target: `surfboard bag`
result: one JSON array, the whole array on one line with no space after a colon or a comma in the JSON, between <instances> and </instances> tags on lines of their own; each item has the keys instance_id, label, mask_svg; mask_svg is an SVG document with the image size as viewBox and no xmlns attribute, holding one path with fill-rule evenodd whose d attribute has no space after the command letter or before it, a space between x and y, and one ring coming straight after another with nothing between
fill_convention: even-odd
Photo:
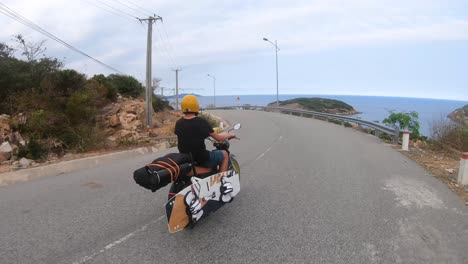
<instances>
[{"instance_id":1,"label":"surfboard bag","mask_svg":"<svg viewBox=\"0 0 468 264\"><path fill-rule=\"evenodd\" d=\"M133 177L136 183L144 188L151 190L153 192L177 180L181 177L185 177L190 170L190 156L185 154L177 153L171 153L164 156L154 160L154 161L147 165L134 171Z\"/></svg>"}]
</instances>

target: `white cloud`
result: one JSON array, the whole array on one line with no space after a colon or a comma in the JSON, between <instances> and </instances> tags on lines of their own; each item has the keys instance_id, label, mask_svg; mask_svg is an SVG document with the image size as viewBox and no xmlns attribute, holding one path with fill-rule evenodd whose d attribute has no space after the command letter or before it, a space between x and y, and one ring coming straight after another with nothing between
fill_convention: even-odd
<instances>
[{"instance_id":1,"label":"white cloud","mask_svg":"<svg viewBox=\"0 0 468 264\"><path fill-rule=\"evenodd\" d=\"M404 44L427 43L439 41L468 40L468 15L457 11L468 5L462 1L422 0L384 0L380 1L368 0L298 0L294 1L262 0L252 2L203 0L199 1L163 0L165 1L140 1L136 3L164 17L164 24L170 38L170 43L160 43L160 34L165 39L165 32L153 32L155 67L159 72L178 66L200 65L240 60L272 53L271 48L261 38L278 39L282 54L303 54L345 47L365 46L400 43ZM103 6L98 1L90 0L62 1L58 0L33 1L29 0L8 0L5 4L60 38L102 61L143 80L146 54L146 31L145 27L121 17L90 4L88 2ZM50 40L47 43L49 54L60 58L67 57L67 66L75 68L85 68L88 75L94 71L102 72L102 67L87 59L74 55L64 47ZM0 13L0 24L5 25L0 33L0 41L9 42L12 34L22 33L36 40L45 38ZM125 7L112 0L99 0L141 18L143 15Z\"/></svg>"}]
</instances>

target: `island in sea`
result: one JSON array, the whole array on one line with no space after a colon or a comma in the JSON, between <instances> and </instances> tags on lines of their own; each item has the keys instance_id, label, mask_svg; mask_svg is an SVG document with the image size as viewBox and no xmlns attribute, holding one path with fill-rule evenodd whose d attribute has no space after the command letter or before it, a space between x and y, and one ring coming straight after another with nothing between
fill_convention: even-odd
<instances>
[{"instance_id":1,"label":"island in sea","mask_svg":"<svg viewBox=\"0 0 468 264\"><path fill-rule=\"evenodd\" d=\"M279 101L279 106L282 107L296 109L307 110L326 113L332 114L349 115L353 115L359 113L354 107L342 101L332 99L316 98L295 98L289 100ZM276 106L276 102L268 103L268 106Z\"/></svg>"}]
</instances>

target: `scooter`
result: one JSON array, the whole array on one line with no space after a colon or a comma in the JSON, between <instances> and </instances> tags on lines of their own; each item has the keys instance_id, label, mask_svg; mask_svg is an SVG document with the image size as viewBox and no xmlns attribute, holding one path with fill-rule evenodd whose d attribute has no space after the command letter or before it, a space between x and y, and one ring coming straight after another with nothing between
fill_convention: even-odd
<instances>
[{"instance_id":1,"label":"scooter","mask_svg":"<svg viewBox=\"0 0 468 264\"><path fill-rule=\"evenodd\" d=\"M229 139L222 142L218 142L210 137L206 138L213 143L213 147L217 150L225 150L228 154L229 158L228 171L233 170L240 175L240 167L238 162L234 154L229 151L230 145ZM169 190L168 196L168 200L183 189L192 184L191 178L184 178L182 177L177 180L173 182ZM207 168L204 168L196 165L197 164L193 162L185 165L188 166L194 177L201 178L205 178L217 173L216 171L212 171ZM242 124L238 123L228 130L228 133L234 130L239 130ZM237 136L235 139L240 140Z\"/></svg>"},{"instance_id":2,"label":"scooter","mask_svg":"<svg viewBox=\"0 0 468 264\"><path fill-rule=\"evenodd\" d=\"M217 150L225 150L229 155L228 171L219 173L210 171L202 173L199 172L207 169L199 167L194 163L190 163L184 166L189 166L193 174L191 177L182 177L173 182L170 188L166 205L166 212L169 232L174 233L182 230L188 227L192 227L202 218L217 210L225 204L232 202L234 198L240 190L240 168L234 154L229 151L230 145L229 140L218 142L210 138L209 139ZM236 124L228 132L242 128L240 124Z\"/></svg>"}]
</instances>

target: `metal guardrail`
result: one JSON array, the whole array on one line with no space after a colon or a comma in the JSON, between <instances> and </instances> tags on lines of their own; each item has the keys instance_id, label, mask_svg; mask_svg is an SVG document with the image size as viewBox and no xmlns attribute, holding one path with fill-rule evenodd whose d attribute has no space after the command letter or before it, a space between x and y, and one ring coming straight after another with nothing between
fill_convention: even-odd
<instances>
[{"instance_id":1,"label":"metal guardrail","mask_svg":"<svg viewBox=\"0 0 468 264\"><path fill-rule=\"evenodd\" d=\"M283 112L283 113L296 114L303 116L307 115L313 118L318 117L345 122L357 124L366 127L370 128L377 132L381 132L387 134L391 136L394 144L397 144L399 139L399 127L391 128L378 123L363 120L346 116L305 110L286 108L282 107L248 106L227 106L225 107L207 108L203 110L240 109L261 110L266 111L271 110L275 110ZM376 137L378 134L376 132Z\"/></svg>"}]
</instances>

